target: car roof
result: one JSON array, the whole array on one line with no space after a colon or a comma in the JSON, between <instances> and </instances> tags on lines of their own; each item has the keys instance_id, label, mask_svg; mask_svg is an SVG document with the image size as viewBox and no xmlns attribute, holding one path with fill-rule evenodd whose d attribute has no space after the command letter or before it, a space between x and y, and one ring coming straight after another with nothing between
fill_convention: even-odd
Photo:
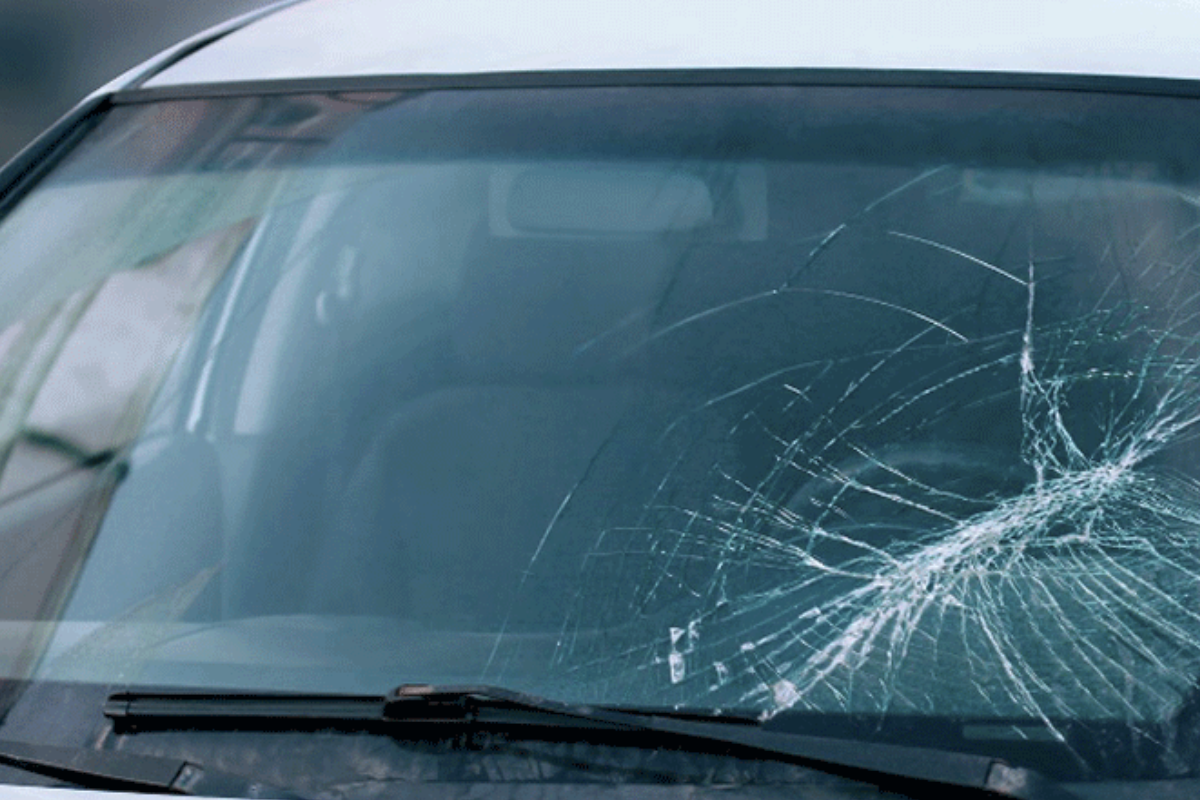
<instances>
[{"instance_id":1,"label":"car roof","mask_svg":"<svg viewBox=\"0 0 1200 800\"><path fill-rule=\"evenodd\" d=\"M1200 2L1189 0L984 0L596 0L589 2L530 0L306 0L259 17L162 69L143 84L148 87L255 81L389 75L463 75L558 71L812 68L1135 76L1200 79Z\"/></svg>"}]
</instances>

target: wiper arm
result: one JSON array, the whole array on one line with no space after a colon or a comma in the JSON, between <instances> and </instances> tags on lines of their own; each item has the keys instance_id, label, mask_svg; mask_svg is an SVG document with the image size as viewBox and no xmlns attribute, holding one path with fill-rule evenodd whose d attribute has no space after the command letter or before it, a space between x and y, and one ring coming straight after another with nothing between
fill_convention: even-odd
<instances>
[{"instance_id":1,"label":"wiper arm","mask_svg":"<svg viewBox=\"0 0 1200 800\"><path fill-rule=\"evenodd\" d=\"M208 769L184 760L111 751L0 740L0 763L29 772L55 778L84 788L131 792L233 797L275 798L279 800L299 800L299 796L269 785L247 780L241 777Z\"/></svg>"},{"instance_id":2,"label":"wiper arm","mask_svg":"<svg viewBox=\"0 0 1200 800\"><path fill-rule=\"evenodd\" d=\"M1012 766L996 758L952 751L771 731L747 716L715 716L621 709L565 703L493 686L438 686L409 684L398 687L385 697L369 697L273 694L174 694L120 693L110 696L103 709L119 730L133 728L268 723L331 725L395 734L399 725L449 723L484 726L529 725L643 732L743 748L774 757L790 758L825 771L887 787L912 783L938 784L1023 800L1071 800L1075 795L1031 769Z\"/></svg>"}]
</instances>

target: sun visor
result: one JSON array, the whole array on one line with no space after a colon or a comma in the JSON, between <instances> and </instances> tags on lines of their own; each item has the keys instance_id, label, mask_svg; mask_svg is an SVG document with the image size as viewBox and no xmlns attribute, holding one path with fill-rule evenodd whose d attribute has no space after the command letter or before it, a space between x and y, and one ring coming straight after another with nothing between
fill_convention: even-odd
<instances>
[{"instance_id":1,"label":"sun visor","mask_svg":"<svg viewBox=\"0 0 1200 800\"><path fill-rule=\"evenodd\" d=\"M761 165L751 164L681 166L677 164L610 164L602 162L562 162L550 164L498 166L489 178L489 227L491 235L502 238L635 238L693 231L713 240L750 241L765 239L767 223L766 179Z\"/></svg>"}]
</instances>

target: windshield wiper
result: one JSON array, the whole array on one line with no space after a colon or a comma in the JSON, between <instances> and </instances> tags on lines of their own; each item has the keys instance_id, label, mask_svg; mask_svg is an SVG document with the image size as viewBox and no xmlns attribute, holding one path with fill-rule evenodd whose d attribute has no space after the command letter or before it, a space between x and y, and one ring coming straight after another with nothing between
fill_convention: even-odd
<instances>
[{"instance_id":1,"label":"windshield wiper","mask_svg":"<svg viewBox=\"0 0 1200 800\"><path fill-rule=\"evenodd\" d=\"M738 747L775 757L788 758L820 770L871 783L886 789L917 783L950 786L986 794L1030 800L1067 800L1076 796L1033 770L1012 766L997 758L943 750L773 731L762 726L753 717L622 709L565 703L492 686L442 686L406 684L384 697L258 693L118 693L109 697L103 709L119 732L147 728L222 727L259 724L349 727L395 735L403 725L448 723L484 727L529 726L638 732Z\"/></svg>"},{"instance_id":2,"label":"windshield wiper","mask_svg":"<svg viewBox=\"0 0 1200 800\"><path fill-rule=\"evenodd\" d=\"M64 781L83 788L142 793L162 793L219 797L248 797L299 800L299 796L270 785L248 780L239 776L211 770L185 760L112 751L0 740L0 764Z\"/></svg>"}]
</instances>

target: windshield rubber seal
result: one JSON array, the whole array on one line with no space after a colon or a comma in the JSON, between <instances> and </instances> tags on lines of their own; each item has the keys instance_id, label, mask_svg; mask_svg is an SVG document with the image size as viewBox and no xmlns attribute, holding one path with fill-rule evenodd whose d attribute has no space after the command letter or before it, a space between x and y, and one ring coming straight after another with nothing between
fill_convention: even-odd
<instances>
[{"instance_id":1,"label":"windshield rubber seal","mask_svg":"<svg viewBox=\"0 0 1200 800\"><path fill-rule=\"evenodd\" d=\"M419 91L464 89L637 87L642 86L722 86L889 87L1030 90L1200 98L1200 79L1044 73L965 72L961 71L804 68L738 68L704 69L590 70L536 71L452 74L362 75L309 78L280 78L128 88L112 94L114 104L131 104L170 100L328 92Z\"/></svg>"}]
</instances>

